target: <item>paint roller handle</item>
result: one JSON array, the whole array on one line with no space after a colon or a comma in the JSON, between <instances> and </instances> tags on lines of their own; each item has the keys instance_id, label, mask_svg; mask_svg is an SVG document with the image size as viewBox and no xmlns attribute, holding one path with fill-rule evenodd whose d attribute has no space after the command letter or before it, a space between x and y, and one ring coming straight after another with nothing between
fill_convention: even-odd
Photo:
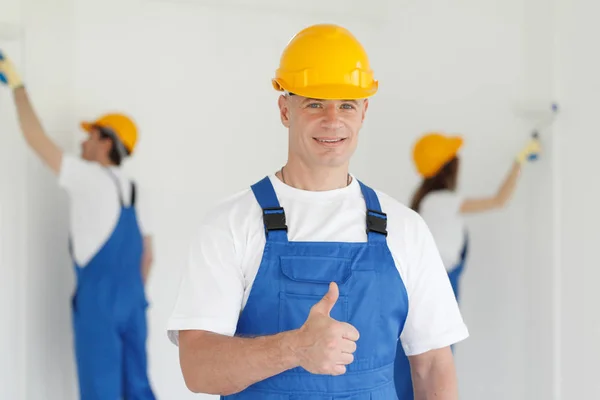
<instances>
[{"instance_id":1,"label":"paint roller handle","mask_svg":"<svg viewBox=\"0 0 600 400\"><path fill-rule=\"evenodd\" d=\"M526 160L531 162L537 160L541 151L541 146L537 132L532 133L532 137L524 147L517 155L517 162L522 165Z\"/></svg>"},{"instance_id":2,"label":"paint roller handle","mask_svg":"<svg viewBox=\"0 0 600 400\"><path fill-rule=\"evenodd\" d=\"M13 90L23 86L23 83L13 64L11 60L3 54L0 49L0 82L6 85Z\"/></svg>"},{"instance_id":3,"label":"paint roller handle","mask_svg":"<svg viewBox=\"0 0 600 400\"><path fill-rule=\"evenodd\" d=\"M527 156L527 161L532 162L537 160L538 158L538 154L536 153L532 153ZM539 140L539 133L538 131L534 131L531 136L533 140Z\"/></svg>"},{"instance_id":4,"label":"paint roller handle","mask_svg":"<svg viewBox=\"0 0 600 400\"><path fill-rule=\"evenodd\" d=\"M555 102L551 104L551 114L549 118L545 120L543 126L550 125L554 120L555 117L559 110L558 103ZM531 137L533 141L537 141L538 146L540 137L539 130L542 126L540 126L533 130ZM537 152L532 152L527 155L526 158L529 161L534 161L538 159L539 151L535 151Z\"/></svg>"}]
</instances>

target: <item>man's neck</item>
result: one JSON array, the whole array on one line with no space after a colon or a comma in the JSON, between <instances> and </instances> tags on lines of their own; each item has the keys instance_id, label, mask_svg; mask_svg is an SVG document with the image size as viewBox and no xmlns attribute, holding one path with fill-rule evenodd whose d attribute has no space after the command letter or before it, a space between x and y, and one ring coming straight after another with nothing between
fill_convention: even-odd
<instances>
[{"instance_id":1,"label":"man's neck","mask_svg":"<svg viewBox=\"0 0 600 400\"><path fill-rule=\"evenodd\" d=\"M347 186L351 178L348 173L348 165L338 167L326 168L309 168L301 164L289 162L277 173L278 178L288 185L298 189L309 191L325 191L339 189Z\"/></svg>"},{"instance_id":2,"label":"man's neck","mask_svg":"<svg viewBox=\"0 0 600 400\"><path fill-rule=\"evenodd\" d=\"M111 161L107 159L108 160L96 160L99 164L106 168L112 167L116 167L116 165Z\"/></svg>"}]
</instances>

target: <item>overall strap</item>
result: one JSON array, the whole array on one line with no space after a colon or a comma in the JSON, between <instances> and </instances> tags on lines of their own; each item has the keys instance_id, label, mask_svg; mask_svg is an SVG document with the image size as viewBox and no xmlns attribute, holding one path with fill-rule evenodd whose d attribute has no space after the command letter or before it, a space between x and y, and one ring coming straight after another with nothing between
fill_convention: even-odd
<instances>
[{"instance_id":1,"label":"overall strap","mask_svg":"<svg viewBox=\"0 0 600 400\"><path fill-rule=\"evenodd\" d=\"M74 250L73 245L73 241L71 236L69 233L68 242L68 250L69 254L73 261L74 260L75 260Z\"/></svg>"},{"instance_id":2,"label":"overall strap","mask_svg":"<svg viewBox=\"0 0 600 400\"><path fill-rule=\"evenodd\" d=\"M387 215L383 213L377 196L374 190L359 181L362 193L365 200L367 212L366 219L366 226L369 242L385 242L387 235Z\"/></svg>"},{"instance_id":3,"label":"overall strap","mask_svg":"<svg viewBox=\"0 0 600 400\"><path fill-rule=\"evenodd\" d=\"M269 177L268 176L251 186L254 195L262 210L266 237L267 241L284 242L288 242L286 219L284 210L280 205Z\"/></svg>"},{"instance_id":4,"label":"overall strap","mask_svg":"<svg viewBox=\"0 0 600 400\"><path fill-rule=\"evenodd\" d=\"M467 231L465 229L464 239L464 243L463 247L461 251L460 260L461 263L465 263L468 254L469 240L469 236Z\"/></svg>"},{"instance_id":5,"label":"overall strap","mask_svg":"<svg viewBox=\"0 0 600 400\"><path fill-rule=\"evenodd\" d=\"M132 180L131 183L131 199L130 206L133 207L135 206L136 194L136 186L134 182Z\"/></svg>"},{"instance_id":6,"label":"overall strap","mask_svg":"<svg viewBox=\"0 0 600 400\"><path fill-rule=\"evenodd\" d=\"M114 173L110 168L106 167L105 169L109 175L113 180L117 188L120 203L121 207L124 207L123 195L119 179L117 177Z\"/></svg>"}]
</instances>

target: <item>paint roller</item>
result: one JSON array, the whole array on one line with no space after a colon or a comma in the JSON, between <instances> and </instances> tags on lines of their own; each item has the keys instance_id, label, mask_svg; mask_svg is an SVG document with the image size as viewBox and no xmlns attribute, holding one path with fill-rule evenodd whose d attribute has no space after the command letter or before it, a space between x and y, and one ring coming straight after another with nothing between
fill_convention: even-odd
<instances>
[{"instance_id":1,"label":"paint roller","mask_svg":"<svg viewBox=\"0 0 600 400\"><path fill-rule=\"evenodd\" d=\"M0 22L0 40L5 41L15 41L20 39L21 35L21 30L19 26L15 24ZM0 73L0 82L6 84L7 80L4 74ZM4 58L0 50L0 61L4 59Z\"/></svg>"},{"instance_id":2,"label":"paint roller","mask_svg":"<svg viewBox=\"0 0 600 400\"><path fill-rule=\"evenodd\" d=\"M539 138L539 132L544 129L551 125L554 121L558 112L559 108L557 103L552 103L551 110L548 114L543 116L534 127L532 134L532 138Z\"/></svg>"},{"instance_id":3,"label":"paint roller","mask_svg":"<svg viewBox=\"0 0 600 400\"><path fill-rule=\"evenodd\" d=\"M546 128L550 126L555 120L559 110L559 105L555 102L551 104L551 108L549 112L546 112L544 116L540 118L536 124L535 124L533 129L530 136L534 139L539 139L541 131ZM527 159L534 162L538 158L538 154L530 154Z\"/></svg>"}]
</instances>

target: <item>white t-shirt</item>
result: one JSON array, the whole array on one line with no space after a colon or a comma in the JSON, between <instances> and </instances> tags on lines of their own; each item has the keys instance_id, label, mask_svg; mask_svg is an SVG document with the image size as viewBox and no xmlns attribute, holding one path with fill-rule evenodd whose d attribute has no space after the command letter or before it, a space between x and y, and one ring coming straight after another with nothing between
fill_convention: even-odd
<instances>
[{"instance_id":1,"label":"white t-shirt","mask_svg":"<svg viewBox=\"0 0 600 400\"><path fill-rule=\"evenodd\" d=\"M465 224L461 215L460 210L463 200L462 196L450 190L443 190L429 193L422 201L419 211L420 214L427 224L434 238L446 270L451 270L459 263L465 240Z\"/></svg>"},{"instance_id":2,"label":"white t-shirt","mask_svg":"<svg viewBox=\"0 0 600 400\"><path fill-rule=\"evenodd\" d=\"M110 237L119 219L121 208L118 189L114 178L107 169L98 163L86 161L80 158L69 155L63 155L59 176L59 185L67 191L70 201L70 231L74 257L79 266L84 268ZM109 167L121 186L124 204L129 206L131 199L131 181L124 173L120 167ZM136 185L136 194L135 205L138 216L138 223L144 236L150 235L147 213L139 211L144 209L139 207L141 197L138 185Z\"/></svg>"},{"instance_id":3,"label":"white t-shirt","mask_svg":"<svg viewBox=\"0 0 600 400\"><path fill-rule=\"evenodd\" d=\"M178 344L178 330L204 330L230 336L234 336L239 316L246 303L261 261L266 240L261 209L252 191L248 188L223 202L208 214L192 243L189 261L182 278L176 304L168 325L168 336L174 344ZM440 257L429 231L420 216L387 195L377 192L382 209L388 216L388 244L397 267L406 287L409 299L409 312L401 338L406 354L414 355L453 344L468 337L468 331L463 321ZM365 223L366 205L358 182L355 178L348 187L331 191L313 192L300 190L286 185L272 174L270 178L280 203L285 208L289 241L322 241L367 242Z\"/></svg>"}]
</instances>

